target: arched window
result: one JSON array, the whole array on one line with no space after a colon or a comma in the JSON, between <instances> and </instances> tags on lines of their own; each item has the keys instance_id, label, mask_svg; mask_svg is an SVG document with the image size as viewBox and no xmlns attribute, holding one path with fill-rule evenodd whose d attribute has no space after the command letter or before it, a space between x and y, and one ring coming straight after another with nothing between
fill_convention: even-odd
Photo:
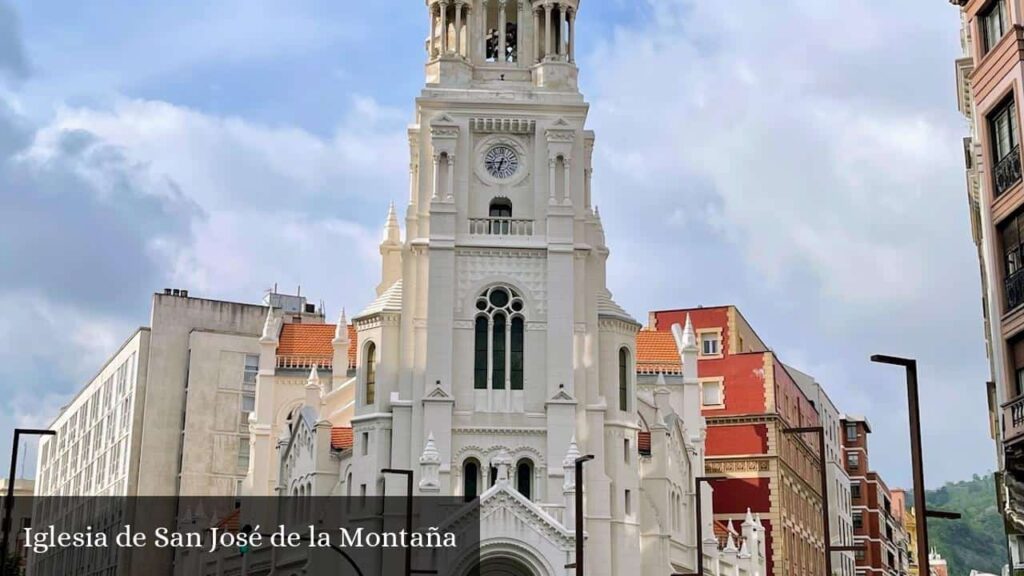
<instances>
[{"instance_id":1,"label":"arched window","mask_svg":"<svg viewBox=\"0 0 1024 576\"><path fill-rule=\"evenodd\" d=\"M517 292L507 287L494 287L482 294L475 303L478 313L475 320L474 357L474 389L484 389L503 390L507 387L513 390L524 390L525 320L524 316L525 304Z\"/></svg>"},{"instance_id":2,"label":"arched window","mask_svg":"<svg viewBox=\"0 0 1024 576\"><path fill-rule=\"evenodd\" d=\"M470 501L478 496L479 466L476 460L470 459L465 462L463 468L463 491L465 500Z\"/></svg>"},{"instance_id":3,"label":"arched window","mask_svg":"<svg viewBox=\"0 0 1024 576\"><path fill-rule=\"evenodd\" d=\"M516 488L522 495L528 499L532 499L532 485L533 467L532 462L528 459L524 459L519 461L516 468Z\"/></svg>"},{"instance_id":4,"label":"arched window","mask_svg":"<svg viewBox=\"0 0 1024 576\"><path fill-rule=\"evenodd\" d=\"M489 472L489 486L494 486L497 481L497 469L495 466L491 466Z\"/></svg>"},{"instance_id":5,"label":"arched window","mask_svg":"<svg viewBox=\"0 0 1024 576\"><path fill-rule=\"evenodd\" d=\"M376 370L376 361L375 356L376 348L375 344L371 342L366 348L365 359L366 373L365 404L373 404L375 400Z\"/></svg>"},{"instance_id":6,"label":"arched window","mask_svg":"<svg viewBox=\"0 0 1024 576\"><path fill-rule=\"evenodd\" d=\"M506 198L496 198L491 201L489 208L489 216L493 218L495 217L512 218L512 204L510 200Z\"/></svg>"},{"instance_id":7,"label":"arched window","mask_svg":"<svg viewBox=\"0 0 1024 576\"><path fill-rule=\"evenodd\" d=\"M629 408L629 364L630 356L629 351L625 346L619 350L619 409L626 412Z\"/></svg>"}]
</instances>

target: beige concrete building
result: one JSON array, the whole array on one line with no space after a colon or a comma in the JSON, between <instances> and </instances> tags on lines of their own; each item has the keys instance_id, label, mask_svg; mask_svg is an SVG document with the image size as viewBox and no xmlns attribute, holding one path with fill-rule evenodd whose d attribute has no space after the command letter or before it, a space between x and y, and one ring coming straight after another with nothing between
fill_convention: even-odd
<instances>
[{"instance_id":1,"label":"beige concrete building","mask_svg":"<svg viewBox=\"0 0 1024 576\"><path fill-rule=\"evenodd\" d=\"M323 323L323 314L300 298L270 293L264 305L243 304L189 297L187 291L170 290L154 295L150 325L136 331L49 425L58 434L41 439L38 460L39 495L236 495L249 468L249 415L254 409L260 338L270 304L274 304L281 322Z\"/></svg>"}]
</instances>

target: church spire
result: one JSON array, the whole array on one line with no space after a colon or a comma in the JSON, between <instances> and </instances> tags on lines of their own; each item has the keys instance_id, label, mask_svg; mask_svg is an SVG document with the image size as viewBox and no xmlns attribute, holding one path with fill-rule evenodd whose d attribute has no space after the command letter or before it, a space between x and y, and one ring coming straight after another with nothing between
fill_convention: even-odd
<instances>
[{"instance_id":1,"label":"church spire","mask_svg":"<svg viewBox=\"0 0 1024 576\"><path fill-rule=\"evenodd\" d=\"M383 233L383 237L380 247L380 253L382 257L382 275L381 282L376 289L378 297L401 278L401 265L402 255L401 232L393 200L389 206Z\"/></svg>"}]
</instances>

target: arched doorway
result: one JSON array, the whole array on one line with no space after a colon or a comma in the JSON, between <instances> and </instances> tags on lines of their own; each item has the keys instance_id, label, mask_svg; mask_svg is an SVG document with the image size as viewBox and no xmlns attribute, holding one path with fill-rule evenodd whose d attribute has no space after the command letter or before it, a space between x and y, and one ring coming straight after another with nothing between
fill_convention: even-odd
<instances>
[{"instance_id":1,"label":"arched doorway","mask_svg":"<svg viewBox=\"0 0 1024 576\"><path fill-rule=\"evenodd\" d=\"M482 559L468 574L468 576L539 576L529 567L521 561L515 558L507 556L493 556Z\"/></svg>"}]
</instances>

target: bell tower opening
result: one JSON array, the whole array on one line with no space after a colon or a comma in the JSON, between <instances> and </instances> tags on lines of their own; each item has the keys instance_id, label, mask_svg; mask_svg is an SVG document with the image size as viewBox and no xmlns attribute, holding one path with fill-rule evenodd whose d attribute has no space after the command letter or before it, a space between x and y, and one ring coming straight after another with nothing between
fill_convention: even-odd
<instances>
[{"instance_id":1,"label":"bell tower opening","mask_svg":"<svg viewBox=\"0 0 1024 576\"><path fill-rule=\"evenodd\" d=\"M519 4L517 0L482 0L481 5L484 34L484 58L486 62L495 63L519 63L520 39Z\"/></svg>"}]
</instances>

